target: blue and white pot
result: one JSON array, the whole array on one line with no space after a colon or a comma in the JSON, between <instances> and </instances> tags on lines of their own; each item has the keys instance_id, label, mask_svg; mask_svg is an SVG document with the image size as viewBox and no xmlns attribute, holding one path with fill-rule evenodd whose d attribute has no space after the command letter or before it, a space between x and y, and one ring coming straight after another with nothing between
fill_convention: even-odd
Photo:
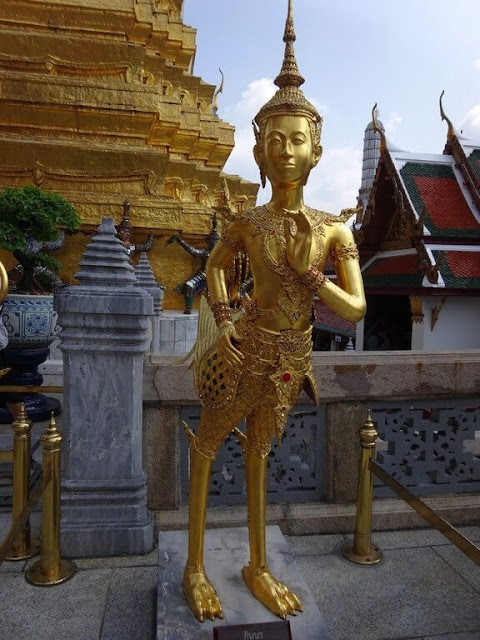
<instances>
[{"instance_id":1,"label":"blue and white pot","mask_svg":"<svg viewBox=\"0 0 480 640\"><path fill-rule=\"evenodd\" d=\"M32 295L10 294L5 299L1 313L3 322L7 330L9 340L8 349L38 349L47 348L55 338L60 329L57 323L57 315L53 303L53 295Z\"/></svg>"},{"instance_id":2,"label":"blue and white pot","mask_svg":"<svg viewBox=\"0 0 480 640\"><path fill-rule=\"evenodd\" d=\"M38 368L47 358L49 354L49 346L60 329L57 325L57 314L54 308L54 295L32 295L10 294L5 299L1 313L3 322L7 330L9 340L8 345L2 352L3 366L11 369L2 379L3 383L10 385L41 385L44 379ZM60 413L60 402L56 399L48 397L40 393L32 393L28 392L21 394L17 401L23 401L29 418L33 422L49 420L52 410L56 416ZM7 408L0 408L0 423L10 423L12 418Z\"/></svg>"}]
</instances>

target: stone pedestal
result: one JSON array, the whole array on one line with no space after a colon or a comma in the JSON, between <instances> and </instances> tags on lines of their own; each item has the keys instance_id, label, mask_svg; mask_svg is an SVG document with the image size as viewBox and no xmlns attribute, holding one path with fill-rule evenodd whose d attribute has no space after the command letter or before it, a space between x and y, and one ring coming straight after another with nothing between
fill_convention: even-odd
<instances>
[{"instance_id":1,"label":"stone pedestal","mask_svg":"<svg viewBox=\"0 0 480 640\"><path fill-rule=\"evenodd\" d=\"M153 314L151 317L151 340L149 349L151 353L156 353L160 351L160 316L162 311L164 294L164 287L156 282L152 269L147 256L146 252L142 252L139 261L135 270L136 282L136 286L145 290L152 296L153 302Z\"/></svg>"},{"instance_id":2,"label":"stone pedestal","mask_svg":"<svg viewBox=\"0 0 480 640\"><path fill-rule=\"evenodd\" d=\"M188 353L192 348L195 342L197 335L198 312L194 311L189 315L179 311L163 311L160 317L159 332L159 351L164 352L181 352Z\"/></svg>"},{"instance_id":3,"label":"stone pedestal","mask_svg":"<svg viewBox=\"0 0 480 640\"><path fill-rule=\"evenodd\" d=\"M150 317L153 311L153 301L148 293L134 286L135 279L125 247L116 237L112 219L105 218L87 249L77 277L82 285L63 288L55 298L61 328L60 343L64 364L64 405L63 432L64 438L62 496L62 549L65 556L102 556L150 552L153 545L153 523L146 506L146 478L143 465L142 416L143 360L150 343Z\"/></svg>"},{"instance_id":4,"label":"stone pedestal","mask_svg":"<svg viewBox=\"0 0 480 640\"><path fill-rule=\"evenodd\" d=\"M187 552L187 531L160 532L159 537L159 577L157 595L157 640L212 640L212 627L252 623L271 622L279 619L253 597L243 581L241 570L248 561L248 528L208 529L205 539L205 561L207 573L215 587L222 603L224 618L211 621L198 622L191 612L183 597L181 583ZM275 576L286 583L302 601L303 612L289 618L294 640L333 640L318 609L311 593L304 581L279 527L270 525L267 529L267 543L269 567Z\"/></svg>"}]
</instances>

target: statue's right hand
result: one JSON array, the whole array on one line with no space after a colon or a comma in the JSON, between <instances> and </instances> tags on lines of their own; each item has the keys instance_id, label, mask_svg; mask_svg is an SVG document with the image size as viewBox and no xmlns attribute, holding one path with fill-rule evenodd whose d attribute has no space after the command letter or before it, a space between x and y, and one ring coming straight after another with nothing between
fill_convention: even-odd
<instances>
[{"instance_id":1,"label":"statue's right hand","mask_svg":"<svg viewBox=\"0 0 480 640\"><path fill-rule=\"evenodd\" d=\"M231 367L237 367L241 366L245 357L244 354L235 347L235 342L241 342L242 338L238 334L233 323L229 320L222 322L219 326L218 348L220 353Z\"/></svg>"}]
</instances>

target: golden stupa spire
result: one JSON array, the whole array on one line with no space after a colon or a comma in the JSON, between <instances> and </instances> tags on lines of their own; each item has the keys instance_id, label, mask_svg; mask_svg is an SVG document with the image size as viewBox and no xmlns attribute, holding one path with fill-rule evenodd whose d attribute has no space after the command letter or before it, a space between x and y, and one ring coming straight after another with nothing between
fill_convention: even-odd
<instances>
[{"instance_id":1,"label":"golden stupa spire","mask_svg":"<svg viewBox=\"0 0 480 640\"><path fill-rule=\"evenodd\" d=\"M285 50L283 62L281 70L274 82L279 88L283 88L290 86L300 87L305 81L299 72L294 50L294 44L296 37L293 19L292 0L289 0L288 7L288 11L283 39L285 43Z\"/></svg>"}]
</instances>

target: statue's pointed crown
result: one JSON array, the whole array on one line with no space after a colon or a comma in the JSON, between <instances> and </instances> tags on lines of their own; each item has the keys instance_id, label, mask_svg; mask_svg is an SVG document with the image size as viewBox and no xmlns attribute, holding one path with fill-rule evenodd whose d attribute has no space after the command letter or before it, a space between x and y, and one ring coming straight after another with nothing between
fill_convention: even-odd
<instances>
[{"instance_id":1,"label":"statue's pointed crown","mask_svg":"<svg viewBox=\"0 0 480 640\"><path fill-rule=\"evenodd\" d=\"M274 82L279 88L273 97L263 106L253 120L256 125L261 126L268 117L275 115L306 115L320 130L322 119L313 104L306 99L300 87L305 81L299 72L293 45L296 39L293 20L292 0L288 0L288 12L283 39L285 43L285 52L281 69Z\"/></svg>"}]
</instances>

